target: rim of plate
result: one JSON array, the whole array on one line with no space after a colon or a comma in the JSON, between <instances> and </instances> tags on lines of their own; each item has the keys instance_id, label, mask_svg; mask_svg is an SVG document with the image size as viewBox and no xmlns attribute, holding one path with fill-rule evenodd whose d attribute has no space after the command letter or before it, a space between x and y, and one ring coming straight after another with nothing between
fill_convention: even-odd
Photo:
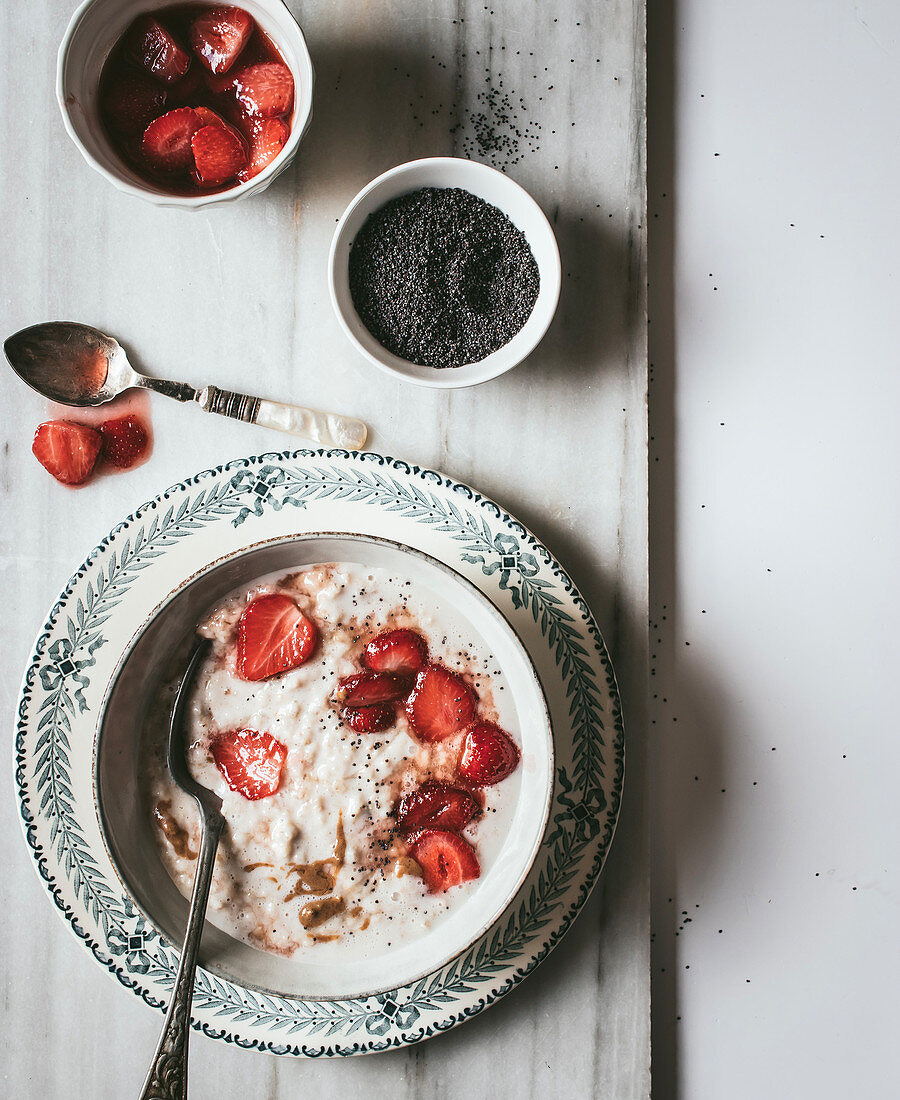
<instances>
[{"instance_id":1,"label":"rim of plate","mask_svg":"<svg viewBox=\"0 0 900 1100\"><path fill-rule=\"evenodd\" d=\"M101 734L111 696L126 662L145 632L160 613L192 584L223 564L266 546L331 538L348 540L355 543L383 545L421 559L467 590L488 609L488 613L512 636L536 687L543 706L544 751L549 761L547 789L543 798L540 827L536 831L535 840L518 878L501 903L492 908L492 914L459 949L404 979L402 985L412 984L442 968L464 953L500 919L512 903L529 874L544 840L555 784L555 757L552 719L541 679L533 660L519 633L485 592L450 566L425 552L394 539L384 537L335 531L316 531L264 539L219 557L180 581L148 614L122 650L106 686L97 714L91 753L94 810L105 851L121 888L134 906L169 947L180 952L183 943L173 941L156 920L136 899L119 866L113 850L102 807L99 776ZM218 966L197 962L208 972L236 986L280 998L321 999L300 994L287 994L279 990L238 979ZM397 987L396 983L386 987L327 997L330 1002L376 997Z\"/></svg>"}]
</instances>

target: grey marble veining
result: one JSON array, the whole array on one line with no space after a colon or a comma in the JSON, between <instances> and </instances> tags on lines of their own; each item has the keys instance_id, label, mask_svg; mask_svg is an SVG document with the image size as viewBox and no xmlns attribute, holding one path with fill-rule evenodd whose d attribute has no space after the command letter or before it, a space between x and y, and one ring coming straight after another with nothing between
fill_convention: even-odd
<instances>
[{"instance_id":1,"label":"grey marble veining","mask_svg":"<svg viewBox=\"0 0 900 1100\"><path fill-rule=\"evenodd\" d=\"M644 9L640 0L594 4L351 2L291 4L308 37L318 76L313 125L292 167L258 199L197 214L163 210L121 195L85 165L63 131L53 94L56 47L71 13L67 0L44 5L3 5L0 14L2 120L0 130L0 332L58 316L92 323L120 337L140 370L353 413L372 424L371 448L447 472L499 501L534 530L565 563L594 610L613 655L623 695L628 735L625 797L619 829L601 884L563 943L519 988L476 1020L412 1049L352 1060L290 1061L234 1049L196 1034L192 1039L192 1097L323 1097L646 1097L649 1092L649 917L645 771L646 621L646 344L644 227ZM495 163L528 188L553 220L563 256L563 289L557 320L531 360L501 379L474 390L440 393L403 385L374 372L348 344L330 310L324 266L334 224L352 194L379 172L410 157L455 153ZM42 401L7 374L0 377L0 576L7 612L0 638L0 710L9 731L29 646L60 587L110 526L167 485L199 469L243 455L291 447L291 439L156 399L152 407L156 450L145 467L68 492L42 473L29 452L32 430L46 412ZM136 1095L162 1019L106 976L64 927L35 876L17 824L11 769L0 771L0 807L6 855L2 928L4 1047L0 1067L4 1095L118 1098Z\"/></svg>"}]
</instances>

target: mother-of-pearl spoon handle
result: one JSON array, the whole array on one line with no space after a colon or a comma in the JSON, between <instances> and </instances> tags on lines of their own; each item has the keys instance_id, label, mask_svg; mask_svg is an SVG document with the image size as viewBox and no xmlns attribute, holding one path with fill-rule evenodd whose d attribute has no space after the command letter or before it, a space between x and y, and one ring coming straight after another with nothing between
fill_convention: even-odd
<instances>
[{"instance_id":1,"label":"mother-of-pearl spoon handle","mask_svg":"<svg viewBox=\"0 0 900 1100\"><path fill-rule=\"evenodd\" d=\"M345 416L272 401L209 386L197 393L196 400L204 410L217 413L248 422L294 434L323 445L356 450L362 448L367 436L367 427L361 420Z\"/></svg>"}]
</instances>

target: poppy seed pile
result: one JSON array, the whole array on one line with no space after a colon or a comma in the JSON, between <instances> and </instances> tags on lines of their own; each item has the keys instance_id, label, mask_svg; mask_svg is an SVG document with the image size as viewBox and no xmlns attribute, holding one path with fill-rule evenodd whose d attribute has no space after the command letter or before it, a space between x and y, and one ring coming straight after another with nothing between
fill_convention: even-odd
<instances>
[{"instance_id":1,"label":"poppy seed pile","mask_svg":"<svg viewBox=\"0 0 900 1100\"><path fill-rule=\"evenodd\" d=\"M508 343L529 318L539 291L539 269L524 234L497 207L460 188L423 188L392 200L370 215L353 241L349 261L349 283L354 306L367 329L387 350L411 363L445 369L479 361Z\"/></svg>"}]
</instances>

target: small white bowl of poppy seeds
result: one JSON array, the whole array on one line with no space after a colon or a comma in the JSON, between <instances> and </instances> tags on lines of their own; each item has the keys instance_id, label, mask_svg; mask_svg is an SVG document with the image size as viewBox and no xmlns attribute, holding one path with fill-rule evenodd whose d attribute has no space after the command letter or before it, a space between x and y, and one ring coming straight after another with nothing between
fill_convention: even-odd
<instances>
[{"instance_id":1,"label":"small white bowl of poppy seeds","mask_svg":"<svg viewBox=\"0 0 900 1100\"><path fill-rule=\"evenodd\" d=\"M330 294L340 325L364 357L385 372L418 385L444 389L474 386L503 374L526 358L542 339L555 313L561 285L560 255L553 230L537 202L518 184L498 170L474 161L451 157L415 160L389 170L368 184L347 207L336 228L329 259Z\"/></svg>"}]
</instances>

